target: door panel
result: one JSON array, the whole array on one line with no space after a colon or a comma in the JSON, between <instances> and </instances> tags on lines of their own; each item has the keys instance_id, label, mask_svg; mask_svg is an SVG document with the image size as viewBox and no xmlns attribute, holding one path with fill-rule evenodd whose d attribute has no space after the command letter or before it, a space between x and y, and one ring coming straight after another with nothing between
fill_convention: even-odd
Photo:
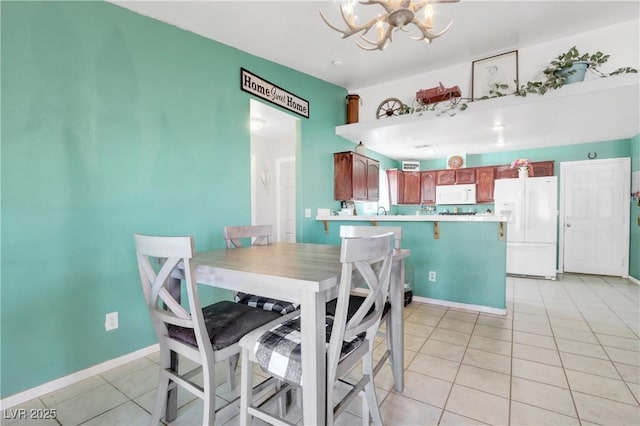
<instances>
[{"instance_id":1,"label":"door panel","mask_svg":"<svg viewBox=\"0 0 640 426\"><path fill-rule=\"evenodd\" d=\"M562 199L563 269L568 272L628 276L629 224L629 210L626 196L630 190L630 160L626 158L562 163Z\"/></svg>"}]
</instances>

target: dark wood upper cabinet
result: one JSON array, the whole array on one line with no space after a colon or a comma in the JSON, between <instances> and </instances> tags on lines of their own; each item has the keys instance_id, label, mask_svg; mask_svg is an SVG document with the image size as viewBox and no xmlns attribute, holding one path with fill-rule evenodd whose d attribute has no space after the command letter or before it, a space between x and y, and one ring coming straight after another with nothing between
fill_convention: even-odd
<instances>
[{"instance_id":1,"label":"dark wood upper cabinet","mask_svg":"<svg viewBox=\"0 0 640 426\"><path fill-rule=\"evenodd\" d=\"M456 169L456 184L472 184L476 182L476 177L475 168L465 168L463 169Z\"/></svg>"},{"instance_id":2,"label":"dark wood upper cabinet","mask_svg":"<svg viewBox=\"0 0 640 426\"><path fill-rule=\"evenodd\" d=\"M424 172L420 172L421 180L421 187L422 203L429 204L435 204L436 192L436 171L426 171Z\"/></svg>"},{"instance_id":3,"label":"dark wood upper cabinet","mask_svg":"<svg viewBox=\"0 0 640 426\"><path fill-rule=\"evenodd\" d=\"M554 176L554 161L543 161L541 162L532 162L529 168L529 177L537 177ZM518 169L514 169L510 168L510 165L503 165L501 166L496 166L496 179L514 178L518 178Z\"/></svg>"},{"instance_id":4,"label":"dark wood upper cabinet","mask_svg":"<svg viewBox=\"0 0 640 426\"><path fill-rule=\"evenodd\" d=\"M543 162L536 162L532 163L532 166L529 171L529 176L533 177L554 176L554 161L545 161Z\"/></svg>"},{"instance_id":5,"label":"dark wood upper cabinet","mask_svg":"<svg viewBox=\"0 0 640 426\"><path fill-rule=\"evenodd\" d=\"M368 200L377 201L379 193L379 165L377 161L353 152L334 153L334 200L353 200L364 201Z\"/></svg>"},{"instance_id":6,"label":"dark wood upper cabinet","mask_svg":"<svg viewBox=\"0 0 640 426\"><path fill-rule=\"evenodd\" d=\"M475 169L476 179L476 202L481 203L494 202L494 185L496 173L496 167L480 167Z\"/></svg>"},{"instance_id":7,"label":"dark wood upper cabinet","mask_svg":"<svg viewBox=\"0 0 640 426\"><path fill-rule=\"evenodd\" d=\"M456 183L456 169L448 169L446 170L440 170L436 171L436 185L451 185Z\"/></svg>"},{"instance_id":8,"label":"dark wood upper cabinet","mask_svg":"<svg viewBox=\"0 0 640 426\"><path fill-rule=\"evenodd\" d=\"M401 204L421 204L421 181L420 172L402 172L404 176L404 183L402 189L403 197L401 197Z\"/></svg>"}]
</instances>

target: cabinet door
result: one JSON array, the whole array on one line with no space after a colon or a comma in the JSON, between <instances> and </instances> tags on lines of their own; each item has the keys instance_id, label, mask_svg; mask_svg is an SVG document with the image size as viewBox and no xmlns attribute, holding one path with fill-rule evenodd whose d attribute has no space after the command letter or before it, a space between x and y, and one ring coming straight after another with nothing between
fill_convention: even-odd
<instances>
[{"instance_id":1,"label":"cabinet door","mask_svg":"<svg viewBox=\"0 0 640 426\"><path fill-rule=\"evenodd\" d=\"M388 180L389 188L389 194L390 204L395 205L400 204L399 195L400 181L400 176L401 172L397 169L388 169L386 171Z\"/></svg>"},{"instance_id":2,"label":"cabinet door","mask_svg":"<svg viewBox=\"0 0 640 426\"><path fill-rule=\"evenodd\" d=\"M367 176L367 171L368 167L367 162L367 158L359 155L354 155L353 158L352 182L353 192L353 200L367 200L367 187L368 183Z\"/></svg>"},{"instance_id":3,"label":"cabinet door","mask_svg":"<svg viewBox=\"0 0 640 426\"><path fill-rule=\"evenodd\" d=\"M370 201L377 201L379 198L379 164L377 160L367 159L367 199Z\"/></svg>"},{"instance_id":4,"label":"cabinet door","mask_svg":"<svg viewBox=\"0 0 640 426\"><path fill-rule=\"evenodd\" d=\"M476 199L477 203L493 202L494 200L495 169L494 167L483 167L479 168L476 168Z\"/></svg>"},{"instance_id":5,"label":"cabinet door","mask_svg":"<svg viewBox=\"0 0 640 426\"><path fill-rule=\"evenodd\" d=\"M422 203L431 204L435 204L436 186L436 171L429 171L420 173L421 179L421 187Z\"/></svg>"},{"instance_id":6,"label":"cabinet door","mask_svg":"<svg viewBox=\"0 0 640 426\"><path fill-rule=\"evenodd\" d=\"M403 204L420 204L421 200L421 178L419 172L402 172L404 176L403 195Z\"/></svg>"},{"instance_id":7,"label":"cabinet door","mask_svg":"<svg viewBox=\"0 0 640 426\"><path fill-rule=\"evenodd\" d=\"M502 166L497 166L495 169L496 177L494 178L498 179L513 178L517 178L518 176L518 170L516 169L512 169L511 170L510 165L506 165Z\"/></svg>"},{"instance_id":8,"label":"cabinet door","mask_svg":"<svg viewBox=\"0 0 640 426\"><path fill-rule=\"evenodd\" d=\"M349 200L353 198L352 179L352 164L353 162L351 153L334 153L334 200Z\"/></svg>"},{"instance_id":9,"label":"cabinet door","mask_svg":"<svg viewBox=\"0 0 640 426\"><path fill-rule=\"evenodd\" d=\"M532 162L529 172L529 176L533 177L554 176L554 161L547 161L543 162Z\"/></svg>"},{"instance_id":10,"label":"cabinet door","mask_svg":"<svg viewBox=\"0 0 640 426\"><path fill-rule=\"evenodd\" d=\"M476 179L475 172L475 168L466 168L462 169L458 169L455 171L456 177L456 184L472 184L476 182L475 177Z\"/></svg>"},{"instance_id":11,"label":"cabinet door","mask_svg":"<svg viewBox=\"0 0 640 426\"><path fill-rule=\"evenodd\" d=\"M436 171L436 185L452 185L456 183L456 169L451 169L449 170L442 170Z\"/></svg>"}]
</instances>

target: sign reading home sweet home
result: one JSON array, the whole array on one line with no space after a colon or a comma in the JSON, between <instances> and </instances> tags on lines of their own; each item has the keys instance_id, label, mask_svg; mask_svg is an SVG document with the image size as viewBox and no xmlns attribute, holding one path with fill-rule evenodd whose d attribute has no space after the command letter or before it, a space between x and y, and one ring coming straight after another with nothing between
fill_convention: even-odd
<instances>
[{"instance_id":1,"label":"sign reading home sweet home","mask_svg":"<svg viewBox=\"0 0 640 426\"><path fill-rule=\"evenodd\" d=\"M241 90L250 93L289 110L308 119L309 117L309 102L271 83L251 73L243 68L241 68Z\"/></svg>"}]
</instances>

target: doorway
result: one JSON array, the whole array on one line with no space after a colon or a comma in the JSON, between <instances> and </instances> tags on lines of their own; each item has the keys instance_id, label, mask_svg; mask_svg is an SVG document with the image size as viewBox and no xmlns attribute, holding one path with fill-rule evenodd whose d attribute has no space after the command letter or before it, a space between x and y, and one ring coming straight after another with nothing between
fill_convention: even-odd
<instances>
[{"instance_id":1,"label":"doorway","mask_svg":"<svg viewBox=\"0 0 640 426\"><path fill-rule=\"evenodd\" d=\"M560 215L559 221L560 253L559 272L570 272L627 277L629 272L629 219L630 210L628 200L630 189L630 158L614 158L610 159L569 162L561 162Z\"/></svg>"},{"instance_id":2,"label":"doorway","mask_svg":"<svg viewBox=\"0 0 640 426\"><path fill-rule=\"evenodd\" d=\"M251 213L253 225L272 225L274 233L273 240L277 242L296 242L296 150L299 138L299 119L255 100L250 99L250 116L252 123L258 123L257 127L252 124L251 133Z\"/></svg>"}]
</instances>

